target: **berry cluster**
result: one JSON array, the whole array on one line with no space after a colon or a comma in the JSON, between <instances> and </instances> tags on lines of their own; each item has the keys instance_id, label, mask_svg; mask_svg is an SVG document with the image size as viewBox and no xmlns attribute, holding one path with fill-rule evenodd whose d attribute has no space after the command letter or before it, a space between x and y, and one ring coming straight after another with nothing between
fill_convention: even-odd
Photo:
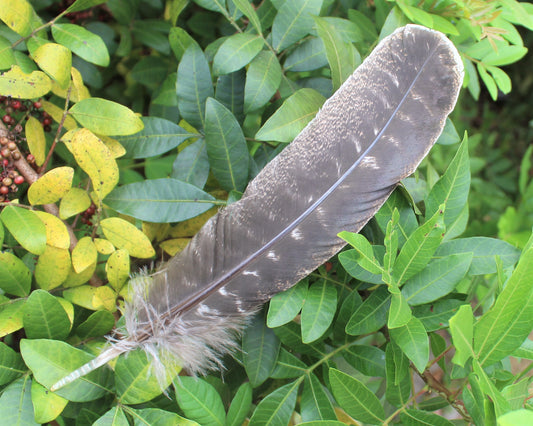
<instances>
[{"instance_id":1,"label":"berry cluster","mask_svg":"<svg viewBox=\"0 0 533 426\"><path fill-rule=\"evenodd\" d=\"M2 170L0 173L0 202L9 201L8 194L17 192L19 185L23 184L25 180L14 167L13 160L21 159L21 154L15 141L8 137L2 136L4 137L0 137L0 155L2 166Z\"/></svg>"},{"instance_id":2,"label":"berry cluster","mask_svg":"<svg viewBox=\"0 0 533 426\"><path fill-rule=\"evenodd\" d=\"M93 224L91 220L96 211L96 206L93 202L81 216L81 222L89 226L92 226Z\"/></svg>"},{"instance_id":3,"label":"berry cluster","mask_svg":"<svg viewBox=\"0 0 533 426\"><path fill-rule=\"evenodd\" d=\"M27 113L23 116L19 113L26 113L28 110L34 116L40 120L46 132L50 132L51 128L52 120L49 114L41 110L42 104L40 100L36 101L12 99L10 97L0 96L0 108L3 108L4 112L2 115L2 121L8 128L12 128L22 118L27 118Z\"/></svg>"}]
</instances>

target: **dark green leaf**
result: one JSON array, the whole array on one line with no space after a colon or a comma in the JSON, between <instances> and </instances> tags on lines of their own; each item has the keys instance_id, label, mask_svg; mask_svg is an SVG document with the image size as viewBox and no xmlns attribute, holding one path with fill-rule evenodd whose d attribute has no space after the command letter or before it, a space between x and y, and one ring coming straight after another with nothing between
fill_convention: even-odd
<instances>
[{"instance_id":1,"label":"dark green leaf","mask_svg":"<svg viewBox=\"0 0 533 426\"><path fill-rule=\"evenodd\" d=\"M266 104L274 95L278 89L282 78L281 67L275 54L267 49L259 53L252 61L247 71L246 78L244 104L244 111L247 113L258 109Z\"/></svg>"},{"instance_id":2,"label":"dark green leaf","mask_svg":"<svg viewBox=\"0 0 533 426\"><path fill-rule=\"evenodd\" d=\"M300 311L306 299L308 291L308 283L306 280L302 280L296 285L285 291L274 296L270 301L267 318L267 325L272 328L281 326L293 320Z\"/></svg>"},{"instance_id":3,"label":"dark green leaf","mask_svg":"<svg viewBox=\"0 0 533 426\"><path fill-rule=\"evenodd\" d=\"M443 417L430 413L424 411L411 409L407 409L401 413L400 417L402 421L404 426L421 426L425 425L440 426L453 426L453 423Z\"/></svg>"},{"instance_id":4,"label":"dark green leaf","mask_svg":"<svg viewBox=\"0 0 533 426\"><path fill-rule=\"evenodd\" d=\"M216 75L228 74L238 70L250 63L255 56L262 50L264 42L263 37L247 33L238 33L227 38L222 44L215 55L213 63L213 73Z\"/></svg>"},{"instance_id":5,"label":"dark green leaf","mask_svg":"<svg viewBox=\"0 0 533 426\"><path fill-rule=\"evenodd\" d=\"M178 146L186 140L197 135L188 132L179 126L165 119L154 117L141 117L144 124L144 129L134 135L119 137L116 138L124 147L128 151L124 158L144 158L156 156L165 153Z\"/></svg>"},{"instance_id":6,"label":"dark green leaf","mask_svg":"<svg viewBox=\"0 0 533 426\"><path fill-rule=\"evenodd\" d=\"M386 324L388 311L390 304L390 295L385 286L381 286L373 292L353 314L346 327L346 333L353 335L369 334L378 330Z\"/></svg>"},{"instance_id":7,"label":"dark green leaf","mask_svg":"<svg viewBox=\"0 0 533 426\"><path fill-rule=\"evenodd\" d=\"M215 98L227 108L235 117L239 123L242 123L244 119L244 104L245 82L245 70L241 70L226 75L220 76L217 81Z\"/></svg>"},{"instance_id":8,"label":"dark green leaf","mask_svg":"<svg viewBox=\"0 0 533 426\"><path fill-rule=\"evenodd\" d=\"M115 324L115 319L113 315L108 311L101 310L93 313L82 323L77 327L76 332L77 336L83 339L102 336L108 333L112 329Z\"/></svg>"},{"instance_id":9,"label":"dark green leaf","mask_svg":"<svg viewBox=\"0 0 533 426\"><path fill-rule=\"evenodd\" d=\"M125 185L112 191L105 199L106 205L124 214L146 221L158 223L167 223L183 221L199 215L213 207L215 198L200 189L188 183L172 179L154 179Z\"/></svg>"},{"instance_id":10,"label":"dark green leaf","mask_svg":"<svg viewBox=\"0 0 533 426\"><path fill-rule=\"evenodd\" d=\"M336 311L337 303L337 295L336 288L329 284L324 279L319 282L312 284L309 288L301 316L302 340L305 343L310 343L320 338L326 331L332 323Z\"/></svg>"},{"instance_id":11,"label":"dark green leaf","mask_svg":"<svg viewBox=\"0 0 533 426\"><path fill-rule=\"evenodd\" d=\"M168 62L161 58L156 56L149 56L141 59L131 68L130 76L133 80L153 90L161 86L161 81L164 81L167 76L168 70Z\"/></svg>"},{"instance_id":12,"label":"dark green leaf","mask_svg":"<svg viewBox=\"0 0 533 426\"><path fill-rule=\"evenodd\" d=\"M34 410L31 397L31 376L24 376L12 383L3 390L0 399L0 417L5 425L38 426L34 418Z\"/></svg>"},{"instance_id":13,"label":"dark green leaf","mask_svg":"<svg viewBox=\"0 0 533 426\"><path fill-rule=\"evenodd\" d=\"M418 222L412 207L410 205L401 189L396 189L376 214L375 218L383 232L385 232L389 221L391 220L393 212L395 208L399 211L400 217L397 225L398 233L398 243L401 248L407 239L418 227Z\"/></svg>"},{"instance_id":14,"label":"dark green leaf","mask_svg":"<svg viewBox=\"0 0 533 426\"><path fill-rule=\"evenodd\" d=\"M168 55L170 52L170 47L168 39L168 33L170 29L170 25L166 22L146 19L147 20L143 20L138 19L133 21L132 32L135 38L144 44L156 50L164 55Z\"/></svg>"},{"instance_id":15,"label":"dark green leaf","mask_svg":"<svg viewBox=\"0 0 533 426\"><path fill-rule=\"evenodd\" d=\"M323 41L319 38L314 38L314 37L304 41L290 53L284 63L285 70L297 72L310 71L321 68L328 64L328 60Z\"/></svg>"},{"instance_id":16,"label":"dark green leaf","mask_svg":"<svg viewBox=\"0 0 533 426\"><path fill-rule=\"evenodd\" d=\"M314 374L311 374L306 377L300 403L300 411L303 421L312 420L335 420L337 417L330 401L321 383Z\"/></svg>"},{"instance_id":17,"label":"dark green leaf","mask_svg":"<svg viewBox=\"0 0 533 426\"><path fill-rule=\"evenodd\" d=\"M205 139L200 139L184 148L178 155L174 162L171 177L172 178L191 184L199 188L203 188L208 179L209 169L209 161L206 148Z\"/></svg>"},{"instance_id":18,"label":"dark green leaf","mask_svg":"<svg viewBox=\"0 0 533 426\"><path fill-rule=\"evenodd\" d=\"M296 403L297 393L300 381L296 381L285 385L277 389L266 397L259 403L250 420L249 426L284 425L288 424L293 412Z\"/></svg>"},{"instance_id":19,"label":"dark green leaf","mask_svg":"<svg viewBox=\"0 0 533 426\"><path fill-rule=\"evenodd\" d=\"M250 21L257 33L260 34L262 33L261 23L257 14L254 8L250 3L249 0L232 0L235 5Z\"/></svg>"},{"instance_id":20,"label":"dark green leaf","mask_svg":"<svg viewBox=\"0 0 533 426\"><path fill-rule=\"evenodd\" d=\"M353 345L342 351L342 355L351 366L365 375L372 377L378 376L379 377L385 377L385 353L380 349L374 346Z\"/></svg>"},{"instance_id":21,"label":"dark green leaf","mask_svg":"<svg viewBox=\"0 0 533 426\"><path fill-rule=\"evenodd\" d=\"M278 357L276 366L270 377L276 379L283 379L299 377L306 373L307 365L298 358L286 350L282 348L281 349Z\"/></svg>"},{"instance_id":22,"label":"dark green leaf","mask_svg":"<svg viewBox=\"0 0 533 426\"><path fill-rule=\"evenodd\" d=\"M411 393L411 381L409 377L410 370L409 361L400 348L392 341L387 344L385 356L386 368L386 392L385 394L387 401L397 407L406 405Z\"/></svg>"},{"instance_id":23,"label":"dark green leaf","mask_svg":"<svg viewBox=\"0 0 533 426\"><path fill-rule=\"evenodd\" d=\"M450 318L455 314L463 302L459 300L451 299L439 300L433 304L416 307L413 308L413 313L417 318L421 320L425 328L428 332L437 330L446 327Z\"/></svg>"},{"instance_id":24,"label":"dark green leaf","mask_svg":"<svg viewBox=\"0 0 533 426\"><path fill-rule=\"evenodd\" d=\"M383 407L374 393L358 380L338 370L331 368L329 371L329 377L331 389L334 396L339 405L345 410L347 414L359 421L372 424L381 424L386 416Z\"/></svg>"},{"instance_id":25,"label":"dark green leaf","mask_svg":"<svg viewBox=\"0 0 533 426\"><path fill-rule=\"evenodd\" d=\"M227 416L227 420L226 424L229 426L241 426L246 418L252 404L252 394L253 390L251 385L248 383L243 383L239 388L236 393L234 397L228 410Z\"/></svg>"},{"instance_id":26,"label":"dark green leaf","mask_svg":"<svg viewBox=\"0 0 533 426\"><path fill-rule=\"evenodd\" d=\"M313 355L318 357L325 356L324 344L320 342L304 345L301 338L301 330L299 325L294 322L290 322L280 327L273 329L275 333L285 346L286 345L296 352Z\"/></svg>"},{"instance_id":27,"label":"dark green leaf","mask_svg":"<svg viewBox=\"0 0 533 426\"><path fill-rule=\"evenodd\" d=\"M176 392L176 397L179 405L187 417L203 425L225 425L225 413L223 404L220 396L214 387L205 381L201 379L193 377L179 376L173 381Z\"/></svg>"},{"instance_id":28,"label":"dark green leaf","mask_svg":"<svg viewBox=\"0 0 533 426\"><path fill-rule=\"evenodd\" d=\"M102 3L104 3L108 0L77 0L71 4L71 5L64 11L68 13L80 11L86 9L93 7Z\"/></svg>"},{"instance_id":29,"label":"dark green leaf","mask_svg":"<svg viewBox=\"0 0 533 426\"><path fill-rule=\"evenodd\" d=\"M223 0L194 0L194 2L206 9L224 14L228 14L225 8L225 1Z\"/></svg>"},{"instance_id":30,"label":"dark green leaf","mask_svg":"<svg viewBox=\"0 0 533 426\"><path fill-rule=\"evenodd\" d=\"M207 98L214 96L214 92L208 63L202 50L195 44L191 44L184 53L179 65L177 75L176 92L178 96L178 106L181 116L190 124L199 129L204 128L205 105Z\"/></svg>"},{"instance_id":31,"label":"dark green leaf","mask_svg":"<svg viewBox=\"0 0 533 426\"><path fill-rule=\"evenodd\" d=\"M391 337L413 363L416 368L421 372L425 370L427 364L429 359L429 340L425 329L421 321L415 317L412 317L410 321L405 326L389 330Z\"/></svg>"}]
</instances>

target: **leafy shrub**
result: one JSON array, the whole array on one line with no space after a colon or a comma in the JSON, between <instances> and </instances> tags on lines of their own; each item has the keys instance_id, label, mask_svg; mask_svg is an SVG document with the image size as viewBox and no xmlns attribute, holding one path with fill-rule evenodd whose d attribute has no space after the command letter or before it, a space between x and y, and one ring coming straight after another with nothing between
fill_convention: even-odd
<instances>
[{"instance_id":1,"label":"leafy shrub","mask_svg":"<svg viewBox=\"0 0 533 426\"><path fill-rule=\"evenodd\" d=\"M532 424L527 363L513 368L515 358L532 359L533 306L531 216L531 148L524 157L519 175L510 175L522 195L517 208L509 206L509 179L483 180L479 171L494 157L502 156L493 142L476 135L460 139L451 119L435 148L414 177L405 180L361 234L342 233L350 247L287 292L277 296L243 333L242 352L227 361L228 371L199 379L179 376L163 396L145 353L135 352L52 394L47 390L55 381L99 353L127 295L131 263L152 262L178 252L217 208L238 199L249 180L295 136L381 39L405 23L414 22L447 33L460 52L466 67L465 94L454 118L455 124L485 89L493 100L511 91L511 78L500 68L520 60L527 52L516 26L533 29L533 5L512 0L491 1L279 0L194 0L143 1L103 0L52 1L0 0L0 93L3 97L1 219L0 336L0 415L6 424L185 424L271 424L305 423L310 424L451 424L445 417L456 416L459 424ZM507 210L490 231L479 225L479 213L493 201L496 216ZM475 147L492 147L484 158ZM477 196L468 198L470 185Z\"/></svg>"}]
</instances>

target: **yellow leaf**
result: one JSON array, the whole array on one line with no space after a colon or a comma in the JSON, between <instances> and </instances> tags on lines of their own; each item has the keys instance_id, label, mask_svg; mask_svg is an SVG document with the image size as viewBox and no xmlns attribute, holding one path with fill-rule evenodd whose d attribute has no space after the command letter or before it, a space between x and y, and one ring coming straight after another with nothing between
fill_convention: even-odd
<instances>
[{"instance_id":1,"label":"yellow leaf","mask_svg":"<svg viewBox=\"0 0 533 426\"><path fill-rule=\"evenodd\" d=\"M63 109L57 106L52 103L45 100L41 100L43 110L49 114L57 123L60 123L62 119L64 111ZM73 130L78 127L76 121L71 117L67 115L63 123L63 127L68 130Z\"/></svg>"},{"instance_id":2,"label":"yellow leaf","mask_svg":"<svg viewBox=\"0 0 533 426\"><path fill-rule=\"evenodd\" d=\"M130 275L130 256L126 250L117 250L111 254L106 264L106 272L109 284L114 290L118 292L126 282Z\"/></svg>"},{"instance_id":3,"label":"yellow leaf","mask_svg":"<svg viewBox=\"0 0 533 426\"><path fill-rule=\"evenodd\" d=\"M205 223L208 219L217 213L219 207L213 207L200 215L188 220L179 223L171 228L170 235L175 238L191 237L195 235Z\"/></svg>"},{"instance_id":4,"label":"yellow leaf","mask_svg":"<svg viewBox=\"0 0 533 426\"><path fill-rule=\"evenodd\" d=\"M66 219L84 211L88 209L91 204L91 200L89 196L86 191L80 188L70 188L70 190L65 194L61 200L60 205L59 211L61 219Z\"/></svg>"},{"instance_id":5,"label":"yellow leaf","mask_svg":"<svg viewBox=\"0 0 533 426\"><path fill-rule=\"evenodd\" d=\"M160 246L165 252L172 256L173 256L182 251L186 247L190 240L190 238L177 238L173 239L167 240L161 243Z\"/></svg>"},{"instance_id":6,"label":"yellow leaf","mask_svg":"<svg viewBox=\"0 0 533 426\"><path fill-rule=\"evenodd\" d=\"M32 6L25 0L0 0L0 19L11 29L18 34L24 37L28 36L33 30L32 20L34 12Z\"/></svg>"},{"instance_id":7,"label":"yellow leaf","mask_svg":"<svg viewBox=\"0 0 533 426\"><path fill-rule=\"evenodd\" d=\"M115 294L111 288L107 286L95 287L88 285L83 285L78 287L66 290L63 293L63 297L73 303L91 310L97 310L104 309L112 312L116 311L115 301L116 297Z\"/></svg>"},{"instance_id":8,"label":"yellow leaf","mask_svg":"<svg viewBox=\"0 0 533 426\"><path fill-rule=\"evenodd\" d=\"M38 286L45 290L50 290L59 286L65 281L70 271L71 263L69 250L55 247L47 245L44 253L40 255L35 268L35 276Z\"/></svg>"},{"instance_id":9,"label":"yellow leaf","mask_svg":"<svg viewBox=\"0 0 533 426\"><path fill-rule=\"evenodd\" d=\"M53 215L46 212L40 211L34 211L35 214L44 222L46 230L46 237L47 245L62 249L69 249L70 245L70 237L66 226L60 219Z\"/></svg>"},{"instance_id":10,"label":"yellow leaf","mask_svg":"<svg viewBox=\"0 0 533 426\"><path fill-rule=\"evenodd\" d=\"M78 165L90 176L94 190L100 200L112 191L118 182L119 174L118 166L111 152L101 140L90 131L86 129L79 129L73 136L70 142L65 142L66 146L74 156Z\"/></svg>"},{"instance_id":11,"label":"yellow leaf","mask_svg":"<svg viewBox=\"0 0 533 426\"><path fill-rule=\"evenodd\" d=\"M96 248L98 252L104 255L109 255L115 251L115 248L112 243L105 239L99 238L95 238L94 241Z\"/></svg>"},{"instance_id":12,"label":"yellow leaf","mask_svg":"<svg viewBox=\"0 0 533 426\"><path fill-rule=\"evenodd\" d=\"M74 307L72 303L61 297L56 297L56 298L60 303L66 312L71 324L71 328L74 321Z\"/></svg>"},{"instance_id":13,"label":"yellow leaf","mask_svg":"<svg viewBox=\"0 0 533 426\"><path fill-rule=\"evenodd\" d=\"M30 152L35 158L35 162L39 167L44 163L46 154L45 155L46 143L43 127L41 123L34 117L30 115L25 125L25 132L26 138Z\"/></svg>"},{"instance_id":14,"label":"yellow leaf","mask_svg":"<svg viewBox=\"0 0 533 426\"><path fill-rule=\"evenodd\" d=\"M148 237L150 241L154 240L159 241L163 240L168 234L170 228L170 224L163 223L159 223L143 222L142 225L142 230L144 234Z\"/></svg>"},{"instance_id":15,"label":"yellow leaf","mask_svg":"<svg viewBox=\"0 0 533 426\"><path fill-rule=\"evenodd\" d=\"M72 267L71 267L68 275L62 286L66 288L76 287L81 285L87 283L93 275L96 268L96 262L87 268L80 273L76 273Z\"/></svg>"},{"instance_id":16,"label":"yellow leaf","mask_svg":"<svg viewBox=\"0 0 533 426\"><path fill-rule=\"evenodd\" d=\"M52 83L49 77L44 73L40 71L34 71L30 74L24 74L19 66L13 66L11 70L0 75L0 93L5 96L9 96L15 98L31 99L40 97L50 92Z\"/></svg>"},{"instance_id":17,"label":"yellow leaf","mask_svg":"<svg viewBox=\"0 0 533 426\"><path fill-rule=\"evenodd\" d=\"M133 225L123 219L114 217L102 220L100 223L102 230L107 239L117 247L126 250L131 256L139 258L149 258L155 255L155 252L147 236Z\"/></svg>"},{"instance_id":18,"label":"yellow leaf","mask_svg":"<svg viewBox=\"0 0 533 426\"><path fill-rule=\"evenodd\" d=\"M72 83L69 98L70 101L75 103L90 97L90 93L86 86L83 84L83 80L81 74L76 68L72 67L71 72ZM52 86L52 92L56 95L60 97L65 99L67 95L68 90L61 87L55 82Z\"/></svg>"},{"instance_id":19,"label":"yellow leaf","mask_svg":"<svg viewBox=\"0 0 533 426\"><path fill-rule=\"evenodd\" d=\"M68 48L62 45L54 43L47 43L38 47L33 54L33 58L40 68L54 80L65 90L70 84L70 71L72 64L72 53Z\"/></svg>"},{"instance_id":20,"label":"yellow leaf","mask_svg":"<svg viewBox=\"0 0 533 426\"><path fill-rule=\"evenodd\" d=\"M28 201L33 205L54 203L60 199L70 190L74 173L74 169L70 167L59 167L51 170L42 176L29 187L28 192Z\"/></svg>"},{"instance_id":21,"label":"yellow leaf","mask_svg":"<svg viewBox=\"0 0 533 426\"><path fill-rule=\"evenodd\" d=\"M111 152L113 156L113 158L117 158L121 157L126 154L126 150L117 140L112 138L108 136L100 136L100 137L102 141L108 148Z\"/></svg>"},{"instance_id":22,"label":"yellow leaf","mask_svg":"<svg viewBox=\"0 0 533 426\"><path fill-rule=\"evenodd\" d=\"M25 299L10 300L4 296L0 296L0 338L20 329L23 327L23 320Z\"/></svg>"},{"instance_id":23,"label":"yellow leaf","mask_svg":"<svg viewBox=\"0 0 533 426\"><path fill-rule=\"evenodd\" d=\"M91 265L97 261L97 252L96 247L94 243L90 237L82 237L78 242L72 253L72 265L76 273L81 273Z\"/></svg>"}]
</instances>

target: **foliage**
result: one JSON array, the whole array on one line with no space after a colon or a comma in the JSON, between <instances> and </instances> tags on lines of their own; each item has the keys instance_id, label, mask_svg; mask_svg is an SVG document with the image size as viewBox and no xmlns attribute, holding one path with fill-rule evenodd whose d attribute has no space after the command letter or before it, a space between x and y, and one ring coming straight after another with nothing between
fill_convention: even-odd
<instances>
[{"instance_id":1,"label":"foliage","mask_svg":"<svg viewBox=\"0 0 533 426\"><path fill-rule=\"evenodd\" d=\"M150 371L150 358L138 351L52 394L47 389L60 378L100 352L127 296L132 260L152 262L179 251L217 208L238 199L250 179L305 127L324 102L364 59L380 39L411 21L447 33L465 62L465 93L454 117L455 124L474 109L486 92L495 101L511 91L511 79L502 68L519 60L528 52L517 27L533 30L533 5L512 0L464 1L246 0L94 0L58 1L0 0L0 93L3 107L0 236L2 242L0 286L0 414L6 424L156 424L286 424L452 424L446 417L456 416L456 424L533 424L527 364L514 369L515 358L533 360L533 346L527 338L533 328L533 270L531 148L524 155L519 174L501 174L510 169L496 140L475 135L460 139L451 120L424 165L396 191L361 234L342 233L349 248L288 291L277 296L243 333L242 352L227 361L228 371L203 378L169 377L166 398ZM478 220L489 204L496 224L488 228ZM492 169L497 179L486 180ZM519 194L517 206L509 204Z\"/></svg>"}]
</instances>

